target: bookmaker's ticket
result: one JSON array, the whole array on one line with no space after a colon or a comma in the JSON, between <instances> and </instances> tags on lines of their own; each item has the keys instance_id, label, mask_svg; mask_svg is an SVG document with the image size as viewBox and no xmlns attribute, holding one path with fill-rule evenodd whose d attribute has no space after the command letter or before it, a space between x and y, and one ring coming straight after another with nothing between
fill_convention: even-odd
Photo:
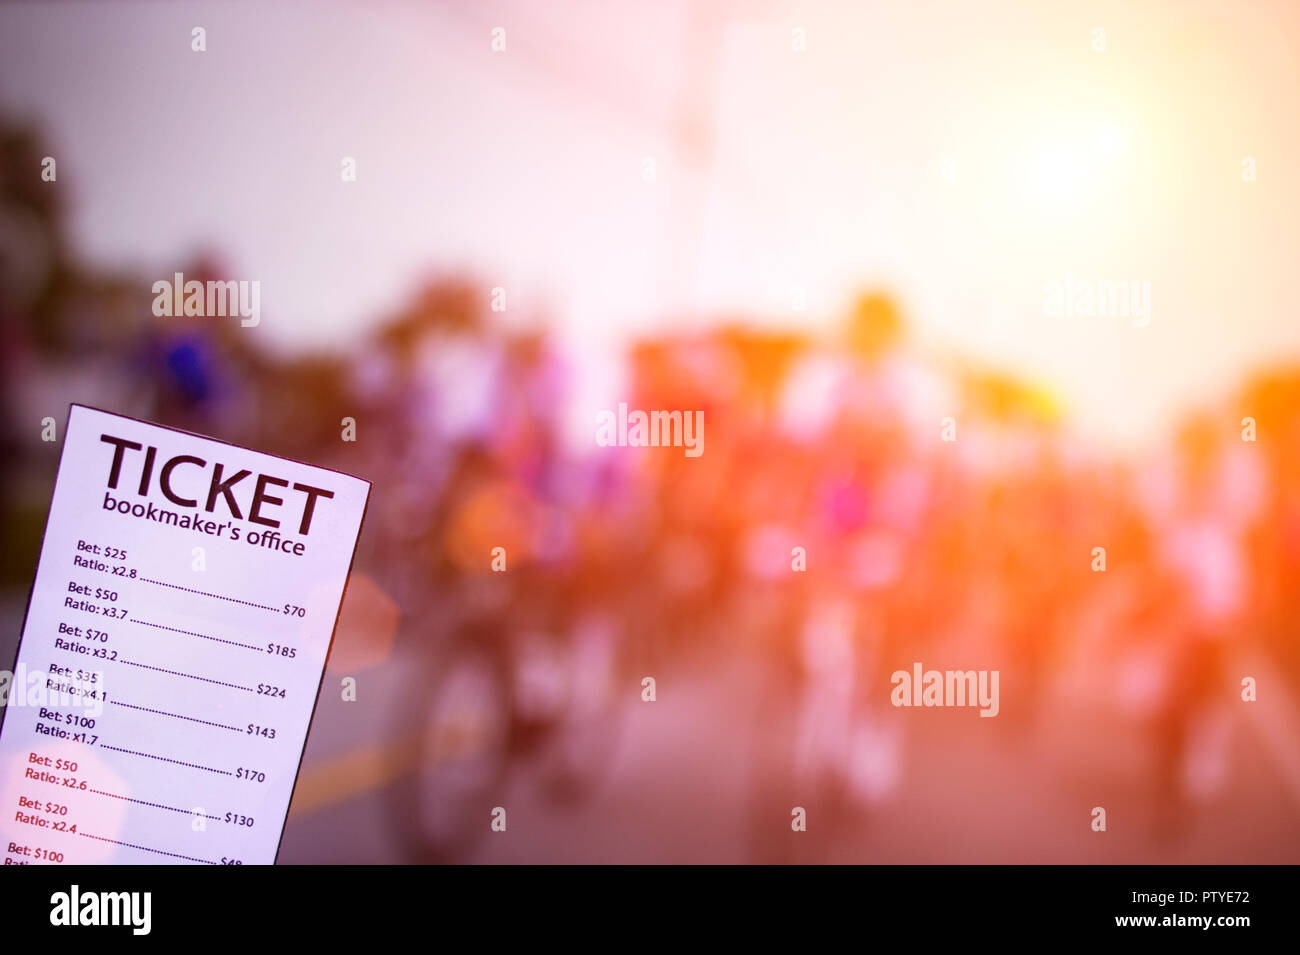
<instances>
[{"instance_id":1,"label":"bookmaker's ticket","mask_svg":"<svg viewBox=\"0 0 1300 955\"><path fill-rule=\"evenodd\" d=\"M369 492L369 484L351 476L73 404L16 662L5 680L0 746L0 844L5 864L269 864L275 861Z\"/></svg>"}]
</instances>

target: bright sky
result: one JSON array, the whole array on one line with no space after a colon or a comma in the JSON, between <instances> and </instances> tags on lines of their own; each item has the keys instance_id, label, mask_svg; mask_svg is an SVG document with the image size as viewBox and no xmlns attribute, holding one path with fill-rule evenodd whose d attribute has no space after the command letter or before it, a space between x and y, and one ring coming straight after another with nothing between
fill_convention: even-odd
<instances>
[{"instance_id":1,"label":"bright sky","mask_svg":"<svg viewBox=\"0 0 1300 955\"><path fill-rule=\"evenodd\" d=\"M548 315L568 341L591 356L634 331L752 312L772 323L822 323L838 318L856 288L882 281L902 298L922 340L939 349L959 348L1056 385L1083 430L1121 440L1139 440L1166 425L1171 410L1225 391L1253 366L1300 354L1300 326L1288 295L1300 248L1295 101L1300 13L1286 2L1016 3L827 3L760 0L548 3L336 4L17 3L0 6L0 107L43 124L72 203L76 244L93 263L139 269L147 287L203 248L220 252L234 277L262 281L262 333L280 345L345 343L400 305L425 274L461 268L507 290L513 316ZM1151 283L1151 324L1140 329L1121 317L1047 316L1044 284L1068 279ZM714 148L684 149L677 130L693 123ZM341 182L341 157L356 157L359 182ZM207 29L207 53L190 51L191 27ZM491 52L492 27L506 28L507 52ZM1257 181L1242 182L1242 158L1254 157ZM1094 29L1105 30L1105 51L1093 51Z\"/></svg>"}]
</instances>

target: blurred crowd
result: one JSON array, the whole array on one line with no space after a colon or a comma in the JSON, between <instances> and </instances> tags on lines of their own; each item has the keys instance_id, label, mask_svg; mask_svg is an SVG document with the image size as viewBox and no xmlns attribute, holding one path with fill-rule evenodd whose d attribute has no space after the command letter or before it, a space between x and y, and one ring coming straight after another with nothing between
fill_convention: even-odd
<instances>
[{"instance_id":1,"label":"blurred crowd","mask_svg":"<svg viewBox=\"0 0 1300 955\"><path fill-rule=\"evenodd\" d=\"M581 792L609 761L620 703L655 668L715 652L757 659L775 697L788 701L788 735L773 773L813 780L832 798L870 806L895 790L908 743L889 714L889 673L914 664L1002 671L1001 720L1028 734L1054 696L1098 694L1148 746L1151 802L1171 827L1230 770L1223 713L1242 693L1240 661L1262 654L1300 692L1300 659L1290 628L1300 591L1289 585L1300 565L1300 366L1262 372L1220 403L1188 416L1168 442L1121 458L1077 438L1051 391L956 356L938 356L916 343L899 300L881 291L864 294L826 334L735 323L636 340L618 357L629 407L703 412L707 438L700 458L669 448L603 447L575 442L565 424L577 368L545 330L498 324L480 285L457 278L436 281L345 351L280 354L234 320L153 318L145 277L94 273L76 262L57 193L31 174L41 154L28 132L5 128L0 145L0 587L20 602L32 580L57 454L41 437L46 416L61 426L74 400L360 475L375 484L355 566L400 609L399 642L427 662L394 722L421 729L404 768L419 785L401 791L405 826L431 802L447 813L417 839L433 858L455 850L458 806L502 774L515 751L546 749L556 792ZM218 260L183 263L186 277L227 279Z\"/></svg>"}]
</instances>

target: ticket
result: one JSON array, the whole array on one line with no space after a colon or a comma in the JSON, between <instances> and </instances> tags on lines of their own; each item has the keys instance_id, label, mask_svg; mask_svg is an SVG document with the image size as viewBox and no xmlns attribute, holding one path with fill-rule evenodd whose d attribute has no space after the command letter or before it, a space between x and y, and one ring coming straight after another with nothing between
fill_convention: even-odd
<instances>
[{"instance_id":1,"label":"ticket","mask_svg":"<svg viewBox=\"0 0 1300 955\"><path fill-rule=\"evenodd\" d=\"M0 842L5 864L269 864L275 862L371 486L353 476L75 404L71 407L53 496L15 665L0 684Z\"/></svg>"}]
</instances>

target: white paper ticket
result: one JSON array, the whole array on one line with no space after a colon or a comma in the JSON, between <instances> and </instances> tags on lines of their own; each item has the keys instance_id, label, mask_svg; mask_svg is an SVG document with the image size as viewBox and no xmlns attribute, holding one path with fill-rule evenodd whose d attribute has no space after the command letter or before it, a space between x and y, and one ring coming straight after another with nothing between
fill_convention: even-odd
<instances>
[{"instance_id":1,"label":"white paper ticket","mask_svg":"<svg viewBox=\"0 0 1300 955\"><path fill-rule=\"evenodd\" d=\"M271 864L277 854L369 492L369 483L351 476L73 404L16 663L9 678L0 734L0 840L5 864Z\"/></svg>"}]
</instances>

